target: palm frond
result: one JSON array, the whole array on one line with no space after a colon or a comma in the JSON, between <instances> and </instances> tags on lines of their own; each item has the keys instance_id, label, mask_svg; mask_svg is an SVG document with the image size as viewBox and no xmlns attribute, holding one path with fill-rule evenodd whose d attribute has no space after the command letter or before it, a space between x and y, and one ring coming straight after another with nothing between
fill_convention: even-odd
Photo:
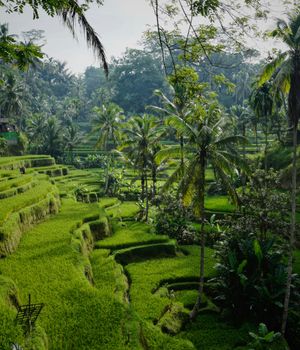
<instances>
[{"instance_id":1,"label":"palm frond","mask_svg":"<svg viewBox=\"0 0 300 350\"><path fill-rule=\"evenodd\" d=\"M148 105L150 106L146 106L145 109L148 110L155 112L157 112L159 114L169 115L170 113L170 111L169 110L165 108L152 105Z\"/></svg>"},{"instance_id":2,"label":"palm frond","mask_svg":"<svg viewBox=\"0 0 300 350\"><path fill-rule=\"evenodd\" d=\"M223 169L216 164L214 164L214 168L217 176L218 177L220 178L222 182L225 186L228 192L228 193L236 206L240 204L240 200L237 192L236 191L236 190L232 184L231 178L223 171Z\"/></svg>"},{"instance_id":3,"label":"palm frond","mask_svg":"<svg viewBox=\"0 0 300 350\"><path fill-rule=\"evenodd\" d=\"M237 151L232 150L231 152L224 150L220 151L218 151L218 156L221 156L225 158L223 159L226 159L227 164L231 164L231 169L230 173L232 173L234 169L233 170L233 165L243 170L246 174L250 174L251 172L247 159L243 159Z\"/></svg>"},{"instance_id":4,"label":"palm frond","mask_svg":"<svg viewBox=\"0 0 300 350\"><path fill-rule=\"evenodd\" d=\"M176 158L175 159L180 157L180 152L181 150L180 146L176 145L163 149L158 152L155 157L155 161L158 163L160 163L165 160L172 158Z\"/></svg>"},{"instance_id":5,"label":"palm frond","mask_svg":"<svg viewBox=\"0 0 300 350\"><path fill-rule=\"evenodd\" d=\"M182 194L182 198L184 206L190 206L193 202L195 196L197 179L198 181L199 177L199 162L196 160L192 160L194 161L190 162L186 170L184 179L180 182L179 189Z\"/></svg>"},{"instance_id":6,"label":"palm frond","mask_svg":"<svg viewBox=\"0 0 300 350\"><path fill-rule=\"evenodd\" d=\"M213 143L218 147L221 146L225 146L233 144L248 144L249 142L247 138L241 135L234 135L232 136L224 137L224 138L217 140Z\"/></svg>"},{"instance_id":7,"label":"palm frond","mask_svg":"<svg viewBox=\"0 0 300 350\"><path fill-rule=\"evenodd\" d=\"M170 117L167 120L167 125L171 126L181 135L185 135L188 137L193 137L195 138L197 134L197 130L194 129L191 124L190 124L181 118L175 115Z\"/></svg>"},{"instance_id":8,"label":"palm frond","mask_svg":"<svg viewBox=\"0 0 300 350\"><path fill-rule=\"evenodd\" d=\"M178 166L171 175L171 177L170 175L161 189L162 192L165 192L169 190L172 185L176 182L180 182L180 181L182 178L182 174L184 173L186 166L184 163L180 163Z\"/></svg>"},{"instance_id":9,"label":"palm frond","mask_svg":"<svg viewBox=\"0 0 300 350\"><path fill-rule=\"evenodd\" d=\"M292 59L288 58L285 63L285 65L283 65L276 75L274 79L274 84L275 90L281 90L284 94L288 94L288 93L290 90L290 81L292 70L292 65L291 60Z\"/></svg>"},{"instance_id":10,"label":"palm frond","mask_svg":"<svg viewBox=\"0 0 300 350\"><path fill-rule=\"evenodd\" d=\"M84 14L81 7L76 0L68 0L68 7L60 9L56 12L60 15L63 21L68 27L74 35L74 30L72 29L75 25L75 20L76 18L84 33L88 46L92 48L99 59L102 63L106 75L108 75L108 66L105 53L104 48L97 34L89 23Z\"/></svg>"},{"instance_id":11,"label":"palm frond","mask_svg":"<svg viewBox=\"0 0 300 350\"><path fill-rule=\"evenodd\" d=\"M260 87L270 80L273 75L276 71L278 69L279 69L282 64L286 59L288 54L287 52L283 52L284 53L280 53L278 56L265 66L261 74L258 82L258 86Z\"/></svg>"}]
</instances>

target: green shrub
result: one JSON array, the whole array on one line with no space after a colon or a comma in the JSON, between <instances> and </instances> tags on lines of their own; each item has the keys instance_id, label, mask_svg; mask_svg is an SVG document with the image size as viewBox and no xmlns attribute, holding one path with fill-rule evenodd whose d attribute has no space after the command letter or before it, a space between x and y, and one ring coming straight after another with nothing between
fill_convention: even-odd
<instances>
[{"instance_id":1,"label":"green shrub","mask_svg":"<svg viewBox=\"0 0 300 350\"><path fill-rule=\"evenodd\" d=\"M195 230L190 223L192 219L192 215L191 211L183 206L178 199L168 197L163 201L167 204L161 208L156 216L155 221L155 230L157 234L169 235L169 237L177 239L179 244L191 244L195 243L197 239Z\"/></svg>"}]
</instances>

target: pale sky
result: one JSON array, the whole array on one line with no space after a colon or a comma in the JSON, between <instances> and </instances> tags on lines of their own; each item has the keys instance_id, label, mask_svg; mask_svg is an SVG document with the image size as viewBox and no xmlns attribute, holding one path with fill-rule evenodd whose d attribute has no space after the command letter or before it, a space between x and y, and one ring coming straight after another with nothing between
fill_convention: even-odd
<instances>
[{"instance_id":1,"label":"pale sky","mask_svg":"<svg viewBox=\"0 0 300 350\"><path fill-rule=\"evenodd\" d=\"M148 29L148 25L154 25L155 21L152 9L145 0L105 0L104 5L99 7L93 5L86 15L90 23L98 34L105 48L105 50L108 60L112 56L119 56L125 51L126 47L138 47L137 43L141 38L143 32ZM9 23L9 32L15 34L21 34L21 32L36 29L44 30L47 42L42 51L51 57L68 62L68 67L75 73L83 72L88 65L98 65L91 50L87 48L85 41L79 30L76 31L78 37L78 41L74 40L70 31L61 22L58 18L52 18L42 13L39 19L35 20L32 19L32 13L29 9L20 15L16 14L7 14L2 10L0 13L0 23Z\"/></svg>"},{"instance_id":2,"label":"pale sky","mask_svg":"<svg viewBox=\"0 0 300 350\"><path fill-rule=\"evenodd\" d=\"M146 0L105 0L104 5L99 7L93 5L86 15L90 23L99 35L104 46L108 60L113 56L118 57L125 51L126 47L137 47L144 31L155 24L155 18L152 9ZM47 43L42 49L47 55L66 62L69 69L75 73L82 73L88 65L99 65L95 59L91 50L87 48L85 41L79 30L76 31L78 36L78 42L73 38L70 32L61 22L58 18L52 18L41 12L39 20L32 20L32 11L29 9L20 15L16 14L6 14L2 9L0 12L0 23L9 23L9 32L15 34L21 34L21 32L36 29L44 30ZM273 0L268 2L272 4L273 16L280 17L287 10L280 6L281 0ZM254 46L261 51L266 50L266 43L255 42ZM274 27L274 21L269 21L263 25L269 30Z\"/></svg>"}]
</instances>

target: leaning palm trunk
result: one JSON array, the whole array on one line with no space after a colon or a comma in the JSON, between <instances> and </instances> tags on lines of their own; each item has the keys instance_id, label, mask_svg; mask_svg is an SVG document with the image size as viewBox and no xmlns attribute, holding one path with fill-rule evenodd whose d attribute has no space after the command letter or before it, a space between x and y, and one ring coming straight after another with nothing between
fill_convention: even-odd
<instances>
[{"instance_id":1,"label":"leaning palm trunk","mask_svg":"<svg viewBox=\"0 0 300 350\"><path fill-rule=\"evenodd\" d=\"M291 199L292 205L291 224L289 244L289 255L287 271L287 276L286 289L284 301L283 315L282 319L281 332L283 335L285 334L288 316L289 305L291 288L292 279L293 261L293 255L295 242L296 220L296 199L297 177L297 123L294 123L293 130L293 150L292 173L292 182Z\"/></svg>"},{"instance_id":2,"label":"leaning palm trunk","mask_svg":"<svg viewBox=\"0 0 300 350\"><path fill-rule=\"evenodd\" d=\"M204 285L204 280L205 246L205 232L204 228L205 220L204 195L205 187L205 157L206 159L205 151L201 151L200 158L200 176L197 195L199 199L199 207L201 227L200 235L201 239L200 252L200 278L199 283L198 296L195 304L190 314L190 320L194 320L197 315L200 308L201 303L203 295Z\"/></svg>"}]
</instances>

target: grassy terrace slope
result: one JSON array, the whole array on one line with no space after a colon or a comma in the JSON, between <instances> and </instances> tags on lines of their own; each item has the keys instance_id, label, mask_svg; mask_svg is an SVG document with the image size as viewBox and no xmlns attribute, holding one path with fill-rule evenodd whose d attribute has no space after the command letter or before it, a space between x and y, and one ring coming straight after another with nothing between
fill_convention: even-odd
<instances>
[{"instance_id":1,"label":"grassy terrace slope","mask_svg":"<svg viewBox=\"0 0 300 350\"><path fill-rule=\"evenodd\" d=\"M46 306L41 315L39 323L44 329L47 335L49 343L49 349L126 349L130 349L124 342L125 337L123 333L122 324L126 313L124 306L114 298L114 280L110 278L107 282L104 275L99 289L92 286L77 265L79 252L73 250L70 244L71 238L70 231L74 224L99 209L97 205L77 203L71 200L64 200L60 213L47 221L38 225L27 233L23 238L17 252L7 258L0 261L0 271L4 276L8 276L18 285L20 300L25 303L30 292L34 302L44 302ZM5 331L0 329L0 335Z\"/></svg>"}]
</instances>

